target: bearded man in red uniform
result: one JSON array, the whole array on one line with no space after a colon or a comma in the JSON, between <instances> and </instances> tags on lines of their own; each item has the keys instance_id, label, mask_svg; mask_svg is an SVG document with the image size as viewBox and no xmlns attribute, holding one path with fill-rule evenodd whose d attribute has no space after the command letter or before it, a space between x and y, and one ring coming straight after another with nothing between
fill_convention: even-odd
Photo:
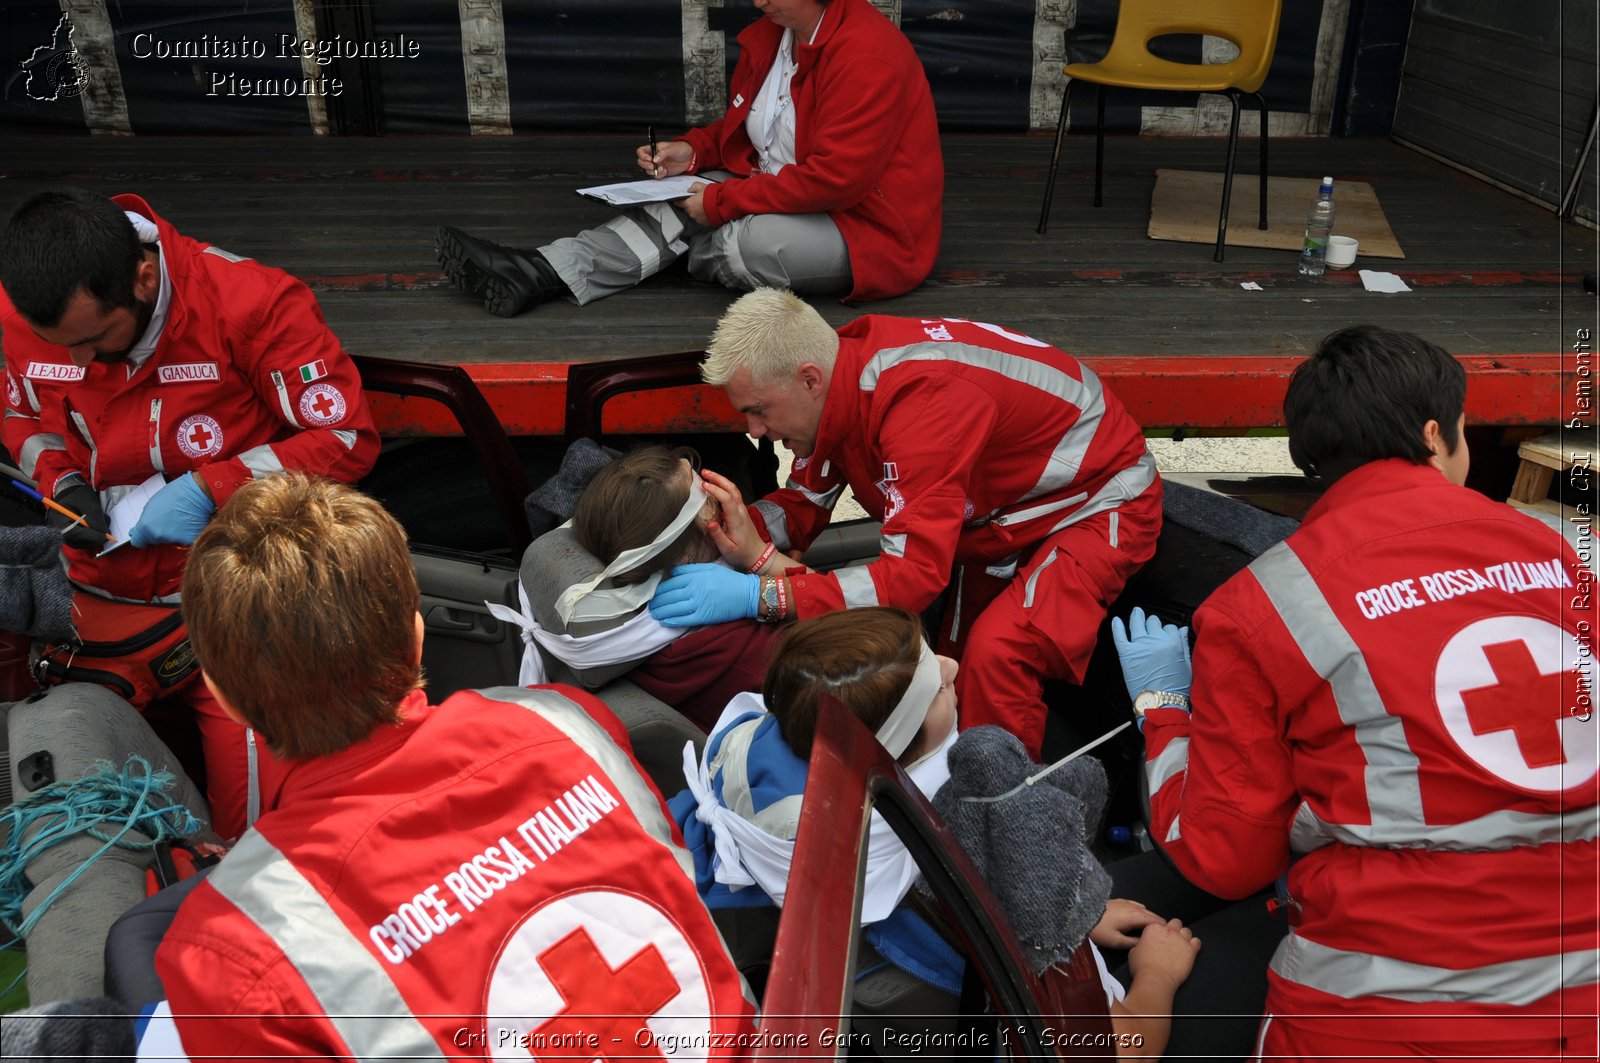
<instances>
[{"instance_id":1,"label":"bearded man in red uniform","mask_svg":"<svg viewBox=\"0 0 1600 1063\"><path fill-rule=\"evenodd\" d=\"M185 607L207 684L227 711L250 724L290 766L279 801L184 901L157 954L157 970L190 1058L730 1058L747 1047L754 1006L696 889L693 863L658 793L633 759L625 730L597 698L567 687L502 688L458 693L433 707L419 688L423 630L418 587L402 528L376 501L349 488L292 473L243 487L197 540L184 582Z\"/></svg>"},{"instance_id":2,"label":"bearded man in red uniform","mask_svg":"<svg viewBox=\"0 0 1600 1063\"><path fill-rule=\"evenodd\" d=\"M6 367L3 445L42 494L84 519L75 525L52 509L48 519L65 529L65 558L76 595L74 617L80 640L113 641L107 631L123 631L132 608L177 607L187 548L214 513L242 484L292 468L353 482L369 471L381 446L353 363L327 326L309 288L289 275L181 234L137 196L102 197L75 189L33 195L14 211L0 239L0 319ZM200 726L214 830L235 837L271 799L280 772L249 732L223 715L191 669L160 672L154 695L192 705ZM146 482L157 488L130 531L131 544L107 552L108 509Z\"/></svg>"},{"instance_id":3,"label":"bearded man in red uniform","mask_svg":"<svg viewBox=\"0 0 1600 1063\"><path fill-rule=\"evenodd\" d=\"M1245 897L1284 875L1291 929L1270 965L1260 1058L1595 1059L1600 952L1597 868L1600 864L1600 752L1593 713L1593 578L1559 532L1463 486L1469 463L1464 431L1465 371L1447 352L1410 333L1362 325L1331 334L1293 375L1284 405L1292 458L1328 487L1296 532L1217 590L1196 614L1192 679L1186 632L1135 612L1130 632L1113 625L1146 743L1152 838L1194 884L1223 897Z\"/></svg>"},{"instance_id":4,"label":"bearded man in red uniform","mask_svg":"<svg viewBox=\"0 0 1600 1063\"><path fill-rule=\"evenodd\" d=\"M738 299L719 322L701 375L725 390L753 436L782 441L796 456L788 486L745 508L729 481L706 477L726 519L714 532L728 565L684 565L658 587L650 610L664 625L689 626L746 618L811 617L840 608L885 605L920 611L953 586L944 616L940 653L960 657L961 727L998 723L1020 737L1037 758L1047 717L1041 689L1045 677L1081 681L1107 608L1130 576L1153 555L1161 521L1161 483L1139 426L1088 367L1061 350L998 326L962 320L864 316L835 332L812 307L788 292L764 288ZM806 548L827 525L834 505L847 484L870 515L883 521L879 557L869 565L823 574L798 571L777 579L753 576L769 545L784 551Z\"/></svg>"}]
</instances>

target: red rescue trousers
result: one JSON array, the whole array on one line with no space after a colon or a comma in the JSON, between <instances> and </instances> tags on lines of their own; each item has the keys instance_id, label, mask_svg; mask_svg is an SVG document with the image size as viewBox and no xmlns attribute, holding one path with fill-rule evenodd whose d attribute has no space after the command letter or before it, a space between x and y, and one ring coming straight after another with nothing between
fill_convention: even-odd
<instances>
[{"instance_id":1,"label":"red rescue trousers","mask_svg":"<svg viewBox=\"0 0 1600 1063\"><path fill-rule=\"evenodd\" d=\"M1053 677L1081 683L1107 610L1131 576L1154 555L1161 522L1162 487L1159 480L1137 498L1074 524L1039 543L1010 580L992 576L975 564L958 570L958 593L946 611L937 651L961 660L956 683L961 729L995 723L1019 737L1035 760L1040 756L1047 712L1043 699L1043 681Z\"/></svg>"}]
</instances>

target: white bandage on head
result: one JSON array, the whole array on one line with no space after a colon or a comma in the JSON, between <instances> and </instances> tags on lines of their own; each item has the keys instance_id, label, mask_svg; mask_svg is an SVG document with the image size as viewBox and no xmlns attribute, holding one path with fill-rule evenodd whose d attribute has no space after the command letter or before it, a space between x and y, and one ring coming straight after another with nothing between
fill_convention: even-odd
<instances>
[{"instance_id":1,"label":"white bandage on head","mask_svg":"<svg viewBox=\"0 0 1600 1063\"><path fill-rule=\"evenodd\" d=\"M904 694L876 733L877 740L897 759L909 748L923 726L940 686L940 667L937 659L925 641L920 643L919 660L910 682Z\"/></svg>"},{"instance_id":2,"label":"white bandage on head","mask_svg":"<svg viewBox=\"0 0 1600 1063\"><path fill-rule=\"evenodd\" d=\"M688 497L678 514L650 543L624 551L597 576L568 588L556 602L556 611L566 625L581 621L605 620L631 613L650 600L661 578L658 573L639 583L625 586L601 587L602 583L618 574L629 571L657 556L675 542L696 518L704 506L707 497L699 475L692 476Z\"/></svg>"}]
</instances>

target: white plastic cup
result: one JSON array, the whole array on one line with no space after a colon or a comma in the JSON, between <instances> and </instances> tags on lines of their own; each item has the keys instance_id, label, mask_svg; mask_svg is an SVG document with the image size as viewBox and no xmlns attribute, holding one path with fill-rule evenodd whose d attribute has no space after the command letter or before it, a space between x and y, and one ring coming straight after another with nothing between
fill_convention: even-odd
<instances>
[{"instance_id":1,"label":"white plastic cup","mask_svg":"<svg viewBox=\"0 0 1600 1063\"><path fill-rule=\"evenodd\" d=\"M1347 268L1353 264L1357 256L1358 242L1355 238L1344 236L1335 235L1329 237L1325 260L1327 268L1336 269L1342 269Z\"/></svg>"}]
</instances>

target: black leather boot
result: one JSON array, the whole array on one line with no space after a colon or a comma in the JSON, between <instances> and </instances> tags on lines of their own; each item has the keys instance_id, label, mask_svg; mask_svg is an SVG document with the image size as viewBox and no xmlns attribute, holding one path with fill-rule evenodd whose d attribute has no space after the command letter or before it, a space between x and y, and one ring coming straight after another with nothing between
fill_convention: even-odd
<instances>
[{"instance_id":1,"label":"black leather boot","mask_svg":"<svg viewBox=\"0 0 1600 1063\"><path fill-rule=\"evenodd\" d=\"M458 289L478 295L490 313L503 317L511 317L555 296L566 294L569 290L549 262L537 251L513 249L473 237L453 226L439 227L436 236L436 254L445 274Z\"/></svg>"}]
</instances>

